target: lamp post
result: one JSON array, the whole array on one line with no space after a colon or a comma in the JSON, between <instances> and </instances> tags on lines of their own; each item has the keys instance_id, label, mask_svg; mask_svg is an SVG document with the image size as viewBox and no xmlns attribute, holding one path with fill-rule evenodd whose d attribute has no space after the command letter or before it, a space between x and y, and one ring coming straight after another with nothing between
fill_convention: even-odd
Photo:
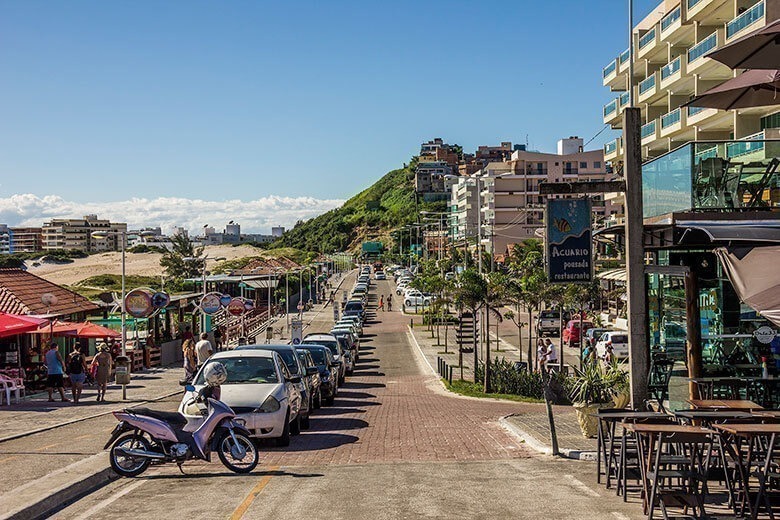
<instances>
[{"instance_id":1,"label":"lamp post","mask_svg":"<svg viewBox=\"0 0 780 520\"><path fill-rule=\"evenodd\" d=\"M120 230L106 230L104 231L95 231L90 234L92 238L101 239L105 238L109 236L121 237L121 314L121 355L126 357L126 314L125 309L126 287L126 252L127 232Z\"/></svg>"},{"instance_id":2,"label":"lamp post","mask_svg":"<svg viewBox=\"0 0 780 520\"><path fill-rule=\"evenodd\" d=\"M191 257L183 257L182 260L186 262L196 262L200 260L204 261L203 262L202 275L202 289L203 291L202 296L205 297L207 293L206 279L207 273L206 269L208 260L219 261L223 261L227 259L224 257L217 257L213 258L208 256L204 256L203 258ZM201 333L205 332L206 319L205 314L201 312L200 323L200 331Z\"/></svg>"}]
</instances>

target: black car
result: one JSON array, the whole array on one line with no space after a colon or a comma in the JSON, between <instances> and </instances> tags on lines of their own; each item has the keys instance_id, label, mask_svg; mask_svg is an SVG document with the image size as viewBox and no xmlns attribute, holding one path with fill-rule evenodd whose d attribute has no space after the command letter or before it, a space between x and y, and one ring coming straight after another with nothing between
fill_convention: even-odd
<instances>
[{"instance_id":1,"label":"black car","mask_svg":"<svg viewBox=\"0 0 780 520\"><path fill-rule=\"evenodd\" d=\"M334 359L332 353L329 348L323 346L310 344L302 344L295 347L300 351L306 350L310 355L319 372L320 380L319 392L322 400L326 405L332 405L335 397L338 391L338 376L339 372L337 363Z\"/></svg>"},{"instance_id":2,"label":"black car","mask_svg":"<svg viewBox=\"0 0 780 520\"><path fill-rule=\"evenodd\" d=\"M310 409L316 409L321 407L322 400L321 391L321 378L319 370L318 368L316 372L308 370L311 368L317 368L310 352L306 350L296 348L298 355L300 361L306 371L306 377L309 381L310 395Z\"/></svg>"}]
</instances>

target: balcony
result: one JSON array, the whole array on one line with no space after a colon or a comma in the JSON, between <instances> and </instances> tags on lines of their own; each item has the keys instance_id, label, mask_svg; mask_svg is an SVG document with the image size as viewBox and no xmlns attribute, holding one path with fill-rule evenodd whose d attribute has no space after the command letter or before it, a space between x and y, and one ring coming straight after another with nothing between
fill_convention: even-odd
<instances>
[{"instance_id":1,"label":"balcony","mask_svg":"<svg viewBox=\"0 0 780 520\"><path fill-rule=\"evenodd\" d=\"M728 143L726 145L726 152L729 157L739 157L754 153L765 149L765 132L763 131L758 133L748 136L739 141Z\"/></svg>"},{"instance_id":2,"label":"balcony","mask_svg":"<svg viewBox=\"0 0 780 520\"><path fill-rule=\"evenodd\" d=\"M654 120L649 122L641 127L641 141L642 145L646 145L646 144L655 140L658 138L657 131L657 127L656 120Z\"/></svg>"},{"instance_id":3,"label":"balcony","mask_svg":"<svg viewBox=\"0 0 780 520\"><path fill-rule=\"evenodd\" d=\"M667 136L682 129L684 122L684 114L680 107L673 110L661 116L660 121L661 122L660 129L660 136L663 137Z\"/></svg>"},{"instance_id":4,"label":"balcony","mask_svg":"<svg viewBox=\"0 0 780 520\"><path fill-rule=\"evenodd\" d=\"M764 0L762 0L726 24L726 42L738 35L744 34L745 30L750 27L755 28L759 27L759 22L763 22L762 25L765 24L765 9Z\"/></svg>"},{"instance_id":5,"label":"balcony","mask_svg":"<svg viewBox=\"0 0 780 520\"><path fill-rule=\"evenodd\" d=\"M627 91L619 95L618 108L621 112L629 103L630 93Z\"/></svg>"},{"instance_id":6,"label":"balcony","mask_svg":"<svg viewBox=\"0 0 780 520\"><path fill-rule=\"evenodd\" d=\"M657 87L657 71L646 78L646 79L639 83L638 90L639 94L638 98L639 102L643 102L647 100L656 94L658 90Z\"/></svg>"},{"instance_id":7,"label":"balcony","mask_svg":"<svg viewBox=\"0 0 780 520\"><path fill-rule=\"evenodd\" d=\"M661 89L668 89L672 84L681 79L684 74L682 67L682 56L678 56L662 68L660 72L661 80Z\"/></svg>"},{"instance_id":8,"label":"balcony","mask_svg":"<svg viewBox=\"0 0 780 520\"><path fill-rule=\"evenodd\" d=\"M678 5L675 9L665 15L661 20L660 25L661 31L660 35L662 40L667 38L676 30L682 26L681 13L681 6Z\"/></svg>"},{"instance_id":9,"label":"balcony","mask_svg":"<svg viewBox=\"0 0 780 520\"><path fill-rule=\"evenodd\" d=\"M705 121L714 115L718 113L717 109L696 107L688 106L687 109L687 125L695 125L701 123Z\"/></svg>"},{"instance_id":10,"label":"balcony","mask_svg":"<svg viewBox=\"0 0 780 520\"><path fill-rule=\"evenodd\" d=\"M606 124L610 124L618 118L618 108L619 98L615 98L610 102L603 106L603 122Z\"/></svg>"},{"instance_id":11,"label":"balcony","mask_svg":"<svg viewBox=\"0 0 780 520\"><path fill-rule=\"evenodd\" d=\"M639 58L647 58L657 50L659 46L658 44L660 40L659 35L659 31L657 26L651 29L641 36L639 40L637 56Z\"/></svg>"},{"instance_id":12,"label":"balcony","mask_svg":"<svg viewBox=\"0 0 780 520\"><path fill-rule=\"evenodd\" d=\"M609 142L604 145L604 160L608 161L615 159L623 153L622 141L623 140L619 137L614 140Z\"/></svg>"},{"instance_id":13,"label":"balcony","mask_svg":"<svg viewBox=\"0 0 780 520\"><path fill-rule=\"evenodd\" d=\"M716 48L718 45L717 31L702 40L690 48L687 53L687 62L689 65L704 57L708 52Z\"/></svg>"}]
</instances>

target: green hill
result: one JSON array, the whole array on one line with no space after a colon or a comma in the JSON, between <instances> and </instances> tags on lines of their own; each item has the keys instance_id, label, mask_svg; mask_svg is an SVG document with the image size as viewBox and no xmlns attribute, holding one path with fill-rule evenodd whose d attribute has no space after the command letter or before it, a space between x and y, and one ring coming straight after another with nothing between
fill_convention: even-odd
<instances>
[{"instance_id":1,"label":"green hill","mask_svg":"<svg viewBox=\"0 0 780 520\"><path fill-rule=\"evenodd\" d=\"M404 168L390 171L370 187L346 201L344 205L307 221L300 221L291 229L285 232L283 236L273 243L270 247L292 247L310 251L327 252L357 248L364 239L387 239L389 231L397 227L416 221L420 211L445 211L447 202L416 202L414 187L414 175L412 165Z\"/></svg>"}]
</instances>

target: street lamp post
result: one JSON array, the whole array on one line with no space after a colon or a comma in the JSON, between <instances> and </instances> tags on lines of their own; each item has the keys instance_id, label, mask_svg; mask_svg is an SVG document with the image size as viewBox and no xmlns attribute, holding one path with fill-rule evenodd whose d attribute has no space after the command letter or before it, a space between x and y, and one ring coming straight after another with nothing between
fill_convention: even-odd
<instances>
[{"instance_id":1,"label":"street lamp post","mask_svg":"<svg viewBox=\"0 0 780 520\"><path fill-rule=\"evenodd\" d=\"M121 237L121 303L120 307L121 311L121 355L126 357L126 314L125 309L126 287L126 252L127 232L120 230L107 230L103 231L96 231L91 233L91 238L102 239L110 236ZM123 393L123 399L127 396ZM123 384L123 392L125 386Z\"/></svg>"},{"instance_id":2,"label":"street lamp post","mask_svg":"<svg viewBox=\"0 0 780 520\"><path fill-rule=\"evenodd\" d=\"M202 277L202 296L205 297L207 293L207 281L206 283L207 268L206 270L208 260L219 261L223 261L227 259L224 257L218 257L214 258L206 256L201 259L196 257L183 257L182 260L186 262L195 262L199 260L203 260ZM200 331L201 333L205 332L206 324L206 318L205 313L201 312L200 323Z\"/></svg>"}]
</instances>

